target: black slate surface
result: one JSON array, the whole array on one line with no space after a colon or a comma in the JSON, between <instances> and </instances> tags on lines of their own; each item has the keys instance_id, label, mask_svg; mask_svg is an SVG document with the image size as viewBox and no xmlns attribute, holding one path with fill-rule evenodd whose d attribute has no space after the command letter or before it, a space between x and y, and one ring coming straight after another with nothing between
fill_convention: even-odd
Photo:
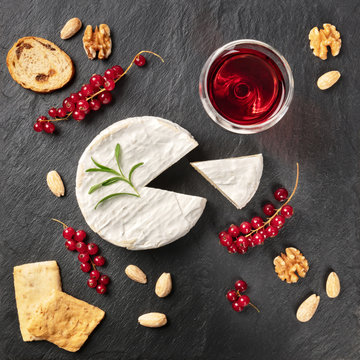
<instances>
[{"instance_id":1,"label":"black slate surface","mask_svg":"<svg viewBox=\"0 0 360 360\"><path fill-rule=\"evenodd\" d=\"M1 289L0 293L1 317L0 358L21 360L56 359L301 359L351 360L360 358L359 195L359 57L359 1L287 1L283 0L221 1L133 1L2 1L1 6L1 235ZM77 162L84 149L95 135L117 120L138 115L156 115L172 120L189 130L199 142L199 147L153 182L153 186L208 198L204 214L189 234L171 245L153 251L133 252L108 244L89 230L77 206L74 187ZM271 44L286 57L293 71L295 82L295 95L290 110L281 122L266 132L249 136L232 134L215 125L206 115L198 97L198 78L202 66L213 50L230 41L242 38L254 38ZM106 317L79 352L71 354L47 342L24 343L20 335L14 296L12 269L17 264L55 259L60 265L64 291L106 310ZM149 55L146 68L134 68L116 89L113 103L80 123L62 123L56 136L35 133L32 129L34 120L86 82L92 73L101 72L115 64L126 66L141 48L156 51L165 58L165 65ZM36 94L21 87L12 80L5 65L6 52L18 38L29 35L40 36L55 42L73 58L77 74L67 87L48 95ZM218 244L217 233L232 222L239 222L260 211L261 202L272 199L272 191L278 183L292 189L297 161L301 165L300 185L293 202L296 214L276 238L242 256L229 254ZM245 209L238 211L189 166L190 161L240 156L262 152L264 156L264 173L257 193ZM50 221L51 216L89 232L89 240L98 243L109 262L104 271L113 279L107 296L101 296L86 286L87 275L81 273L74 254L64 249L60 226ZM112 30L113 52L108 61L91 61L86 58L81 42L82 32L66 42L60 39L59 33L64 23L73 16L80 17L85 25L107 23ZM281 282L274 273L272 259L289 245L299 248L309 260L310 270L306 278L292 285ZM310 29L325 22L335 23L342 35L343 45L339 56L322 61L312 55L306 38ZM248 296L261 310L260 315L250 308L239 314L234 312L224 295L237 278L244 278L249 284ZM321 296L319 309L310 323L299 323L294 316L298 305L313 291ZM159 311L168 314L169 324L161 329L148 329L137 325L137 316L148 311ZM66 184L66 196L60 199L53 197L46 185L46 172L58 169ZM158 299L154 293L155 280L164 270L173 274L174 290L167 299ZM325 279L331 268L339 274L343 290L337 299L326 298ZM336 69L343 73L339 83L323 93L315 85L318 75ZM149 285L140 285L125 278L124 269L130 263L139 265L148 275Z\"/></svg>"}]
</instances>

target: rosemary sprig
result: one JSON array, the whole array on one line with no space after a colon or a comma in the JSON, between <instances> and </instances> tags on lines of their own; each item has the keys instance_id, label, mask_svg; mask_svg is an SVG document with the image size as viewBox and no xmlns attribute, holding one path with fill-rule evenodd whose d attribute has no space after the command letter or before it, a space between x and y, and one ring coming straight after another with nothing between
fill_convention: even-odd
<instances>
[{"instance_id":1,"label":"rosemary sprig","mask_svg":"<svg viewBox=\"0 0 360 360\"><path fill-rule=\"evenodd\" d=\"M139 167L143 165L143 161L133 166L130 171L128 177L125 176L121 168L120 161L121 153L121 149L120 144L117 144L115 148L115 157L119 170L119 171L113 169L100 164L91 157L92 160L96 167L97 168L90 168L85 171L88 172L103 172L112 174L117 176L108 179L100 183L94 185L90 188L88 193L91 194L95 191L104 186L108 186L113 184L119 181L123 181L130 185L135 192L136 193L130 193L124 192L111 194L107 196L102 199L96 204L95 209L102 203L107 200L114 197L122 195L129 195L137 197L141 197L138 191L132 182L132 175L135 170Z\"/></svg>"}]
</instances>

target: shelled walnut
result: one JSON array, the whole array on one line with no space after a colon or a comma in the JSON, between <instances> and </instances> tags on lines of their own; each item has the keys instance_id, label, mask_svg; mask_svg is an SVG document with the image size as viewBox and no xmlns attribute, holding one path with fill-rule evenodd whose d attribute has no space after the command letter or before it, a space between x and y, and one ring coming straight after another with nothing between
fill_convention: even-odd
<instances>
[{"instance_id":1,"label":"shelled walnut","mask_svg":"<svg viewBox=\"0 0 360 360\"><path fill-rule=\"evenodd\" d=\"M339 54L341 46L341 40L339 31L337 31L335 26L330 24L323 24L323 29L319 29L316 27L312 28L309 34L310 48L313 49L313 54L323 60L327 60L327 53L328 51L327 46L330 46L332 56L336 56Z\"/></svg>"},{"instance_id":2,"label":"shelled walnut","mask_svg":"<svg viewBox=\"0 0 360 360\"><path fill-rule=\"evenodd\" d=\"M287 283L293 283L297 282L300 277L304 278L309 268L308 262L301 252L295 248L291 247L285 249L286 255L281 252L281 255L276 257L273 262L275 266L275 271L283 282L285 279Z\"/></svg>"},{"instance_id":3,"label":"shelled walnut","mask_svg":"<svg viewBox=\"0 0 360 360\"><path fill-rule=\"evenodd\" d=\"M96 26L94 33L91 25L87 26L84 32L83 41L83 45L88 58L92 60L96 58L96 54L98 51L98 59L107 59L111 53L112 45L109 26L105 24L100 24L99 27Z\"/></svg>"}]
</instances>

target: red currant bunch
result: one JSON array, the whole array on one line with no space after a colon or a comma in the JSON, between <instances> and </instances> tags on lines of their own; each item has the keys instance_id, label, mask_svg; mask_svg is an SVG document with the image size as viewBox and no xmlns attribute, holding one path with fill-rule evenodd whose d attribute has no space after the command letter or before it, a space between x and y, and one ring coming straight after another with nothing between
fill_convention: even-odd
<instances>
[{"instance_id":1,"label":"red currant bunch","mask_svg":"<svg viewBox=\"0 0 360 360\"><path fill-rule=\"evenodd\" d=\"M243 311L246 306L249 305L251 306L259 312L260 312L258 308L253 304L250 302L250 298L246 295L241 294L247 290L247 284L246 282L242 280L237 280L239 281L236 281L234 286L235 288L228 291L226 295L227 299L232 303L232 307L234 311L239 312Z\"/></svg>"},{"instance_id":2,"label":"red currant bunch","mask_svg":"<svg viewBox=\"0 0 360 360\"><path fill-rule=\"evenodd\" d=\"M63 233L63 237L66 239L65 246L69 251L78 251L78 259L80 263L80 269L86 273L90 272L90 277L87 282L87 285L91 288L96 288L96 291L100 294L106 293L107 289L106 285L111 281L107 275L101 275L95 266L103 266L106 261L104 257L100 255L97 255L99 250L98 246L94 243L86 243L85 240L87 235L84 230L75 230L74 228L70 227L56 219L51 219L62 224L64 228Z\"/></svg>"},{"instance_id":3,"label":"red currant bunch","mask_svg":"<svg viewBox=\"0 0 360 360\"><path fill-rule=\"evenodd\" d=\"M246 221L242 222L239 226L233 224L225 231L219 233L220 244L226 247L229 253L236 253L245 254L249 248L259 245L262 245L267 238L272 238L278 235L280 229L284 226L286 219L290 219L293 215L294 211L292 206L288 205L288 203L294 195L297 188L299 176L299 167L297 163L297 173L295 185L291 195L288 197L288 191L284 188L277 189L274 193L274 199L280 202L285 202L278 209L271 203L265 204L262 209L267 218L264 221L262 217L258 216L253 217L250 222Z\"/></svg>"},{"instance_id":4,"label":"red currant bunch","mask_svg":"<svg viewBox=\"0 0 360 360\"><path fill-rule=\"evenodd\" d=\"M102 105L108 105L112 100L112 96L111 91L115 89L116 82L122 78L132 66L134 64L140 67L144 66L146 64L146 60L142 53L149 53L159 57L163 62L163 59L158 55L150 51L140 51L134 58L128 68L124 71L122 67L118 65L113 66L105 71L104 75L95 74L89 79L89 83L82 86L80 91L72 93L63 100L61 107L57 108L53 107L49 109L48 114L52 119L50 120L44 116L39 117L33 127L36 132L45 132L51 134L55 131L54 121L68 120L71 116L77 121L82 121L92 111L98 111Z\"/></svg>"}]
</instances>

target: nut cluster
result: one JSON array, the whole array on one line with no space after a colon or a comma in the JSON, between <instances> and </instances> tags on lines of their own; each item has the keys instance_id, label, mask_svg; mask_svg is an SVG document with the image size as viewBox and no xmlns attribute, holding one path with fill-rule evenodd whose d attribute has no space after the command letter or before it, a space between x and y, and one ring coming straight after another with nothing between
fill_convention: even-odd
<instances>
[{"instance_id":1,"label":"nut cluster","mask_svg":"<svg viewBox=\"0 0 360 360\"><path fill-rule=\"evenodd\" d=\"M323 24L323 29L319 29L316 27L312 28L309 34L310 48L313 49L313 54L323 60L326 60L328 51L327 47L330 46L332 56L336 56L339 54L341 47L341 40L339 31L337 31L335 26L330 24Z\"/></svg>"}]
</instances>

